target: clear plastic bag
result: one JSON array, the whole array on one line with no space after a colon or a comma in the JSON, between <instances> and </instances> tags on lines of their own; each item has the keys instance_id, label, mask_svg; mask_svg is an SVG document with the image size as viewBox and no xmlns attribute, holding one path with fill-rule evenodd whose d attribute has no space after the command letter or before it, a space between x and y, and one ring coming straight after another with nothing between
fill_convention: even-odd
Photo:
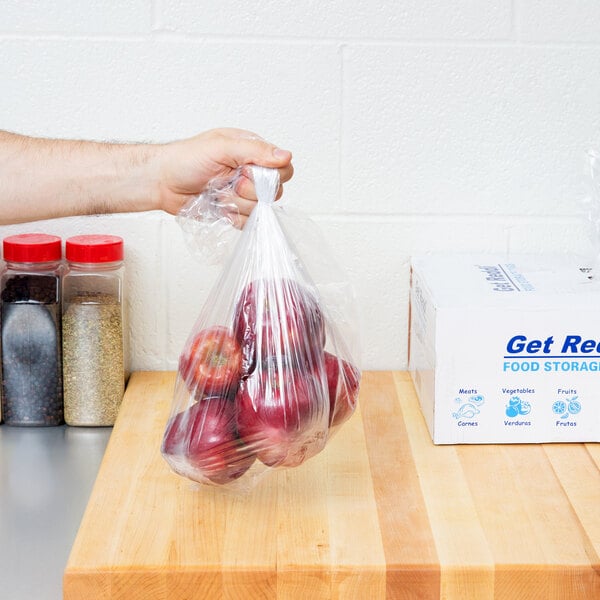
<instances>
[{"instance_id":1,"label":"clear plastic bag","mask_svg":"<svg viewBox=\"0 0 600 600\"><path fill-rule=\"evenodd\" d=\"M253 484L260 474L277 467L296 467L321 451L334 432L352 415L356 406L361 375L358 366L358 330L351 288L312 222L297 213L290 213L282 202L274 203L279 184L278 170L252 167L258 202L201 311L181 353L170 417L166 425L161 451L174 472L200 483L242 488ZM182 212L181 219L196 219L207 224L222 221L231 210L226 197L234 193L235 180L221 189L216 183ZM301 257L292 232L301 233L303 252L311 256ZM317 277L312 279L306 265L312 265ZM201 207L209 205L213 214L208 216ZM205 227L202 235L210 235Z\"/></svg>"}]
</instances>

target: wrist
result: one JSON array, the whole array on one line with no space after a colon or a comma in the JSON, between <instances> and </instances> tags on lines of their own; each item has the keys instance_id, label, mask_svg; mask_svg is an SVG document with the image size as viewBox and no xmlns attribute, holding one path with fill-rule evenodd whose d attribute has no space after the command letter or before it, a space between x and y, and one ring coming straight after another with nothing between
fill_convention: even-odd
<instances>
[{"instance_id":1,"label":"wrist","mask_svg":"<svg viewBox=\"0 0 600 600\"><path fill-rule=\"evenodd\" d=\"M146 143L144 144L128 144L112 146L111 158L112 184L106 185L106 181L99 183L101 189L108 194L107 200L111 207L111 212L134 212L161 209L160 190L160 145Z\"/></svg>"}]
</instances>

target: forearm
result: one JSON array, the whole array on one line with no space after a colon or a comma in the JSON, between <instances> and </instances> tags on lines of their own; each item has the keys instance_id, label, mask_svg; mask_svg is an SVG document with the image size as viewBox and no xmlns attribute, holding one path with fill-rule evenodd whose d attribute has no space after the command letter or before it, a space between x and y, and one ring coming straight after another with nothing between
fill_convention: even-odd
<instances>
[{"instance_id":1,"label":"forearm","mask_svg":"<svg viewBox=\"0 0 600 600\"><path fill-rule=\"evenodd\" d=\"M39 139L0 131L0 223L5 224L76 215L150 210L160 208L159 187L159 168L157 156L158 146L147 144L109 144L84 141Z\"/></svg>"}]
</instances>

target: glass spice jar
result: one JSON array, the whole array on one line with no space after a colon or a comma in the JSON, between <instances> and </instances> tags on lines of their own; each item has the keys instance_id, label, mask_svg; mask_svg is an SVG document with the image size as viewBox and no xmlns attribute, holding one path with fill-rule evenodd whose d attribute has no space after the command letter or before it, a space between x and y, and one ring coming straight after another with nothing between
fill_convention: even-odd
<instances>
[{"instance_id":1,"label":"glass spice jar","mask_svg":"<svg viewBox=\"0 0 600 600\"><path fill-rule=\"evenodd\" d=\"M63 424L60 300L62 261L61 239L56 236L37 233L26 233L7 237L2 241L5 264L0 280L1 321L2 409L3 420L8 425L33 426L52 426Z\"/></svg>"},{"instance_id":2,"label":"glass spice jar","mask_svg":"<svg viewBox=\"0 0 600 600\"><path fill-rule=\"evenodd\" d=\"M114 424L123 397L125 379L123 308L123 239L112 235L81 235L68 238L65 245L67 269L63 279L63 313L62 320L63 342L63 365L65 420L67 424L77 426L110 426Z\"/></svg>"}]
</instances>

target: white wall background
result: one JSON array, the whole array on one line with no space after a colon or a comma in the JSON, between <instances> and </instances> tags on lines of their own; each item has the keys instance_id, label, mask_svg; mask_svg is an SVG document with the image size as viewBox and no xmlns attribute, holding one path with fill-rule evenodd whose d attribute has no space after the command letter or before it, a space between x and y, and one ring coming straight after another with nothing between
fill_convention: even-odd
<instances>
[{"instance_id":1,"label":"white wall background","mask_svg":"<svg viewBox=\"0 0 600 600\"><path fill-rule=\"evenodd\" d=\"M581 200L587 192L586 152L596 137L600 123L600 4L594 0L428 0L303 2L296 0L131 0L127 2L91 0L0 0L0 128L34 135L126 141L168 141L221 125L249 129L293 152L296 175L286 188L286 197L310 214L330 239L355 286L362 319L363 367L371 369L406 368L408 262L415 253L469 251L590 253L591 239ZM218 271L192 260L173 217L159 213L73 218L0 228L1 236L23 231L47 231L65 237L82 232L113 232L125 237L134 369L171 369Z\"/></svg>"}]
</instances>

